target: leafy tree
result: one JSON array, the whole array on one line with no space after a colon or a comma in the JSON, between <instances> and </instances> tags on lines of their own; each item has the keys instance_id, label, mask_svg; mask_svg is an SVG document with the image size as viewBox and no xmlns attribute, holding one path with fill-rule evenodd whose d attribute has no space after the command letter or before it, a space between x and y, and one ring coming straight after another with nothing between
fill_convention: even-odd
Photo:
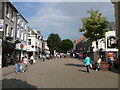
<instances>
[{"instance_id":1,"label":"leafy tree","mask_svg":"<svg viewBox=\"0 0 120 90\"><path fill-rule=\"evenodd\" d=\"M56 48L60 47L61 38L60 38L58 34L54 34L52 33L48 36L47 43L51 53L52 55L55 49L56 51Z\"/></svg>"},{"instance_id":2,"label":"leafy tree","mask_svg":"<svg viewBox=\"0 0 120 90\"><path fill-rule=\"evenodd\" d=\"M72 49L73 47L73 42L69 39L65 39L61 41L61 48L66 54L67 51Z\"/></svg>"},{"instance_id":3,"label":"leafy tree","mask_svg":"<svg viewBox=\"0 0 120 90\"><path fill-rule=\"evenodd\" d=\"M81 32L85 31L85 33L83 35L87 38L89 38L87 39L91 42L96 41L96 43L97 47L98 47L97 43L98 44L97 42L99 41L97 40L105 37L105 34L108 30L107 26L108 22L106 17L102 17L101 14L102 16L101 12L100 14L98 10L93 11L92 9L90 10L86 13L90 14L90 17L86 17L82 18L83 26L83 27L78 30Z\"/></svg>"}]
</instances>

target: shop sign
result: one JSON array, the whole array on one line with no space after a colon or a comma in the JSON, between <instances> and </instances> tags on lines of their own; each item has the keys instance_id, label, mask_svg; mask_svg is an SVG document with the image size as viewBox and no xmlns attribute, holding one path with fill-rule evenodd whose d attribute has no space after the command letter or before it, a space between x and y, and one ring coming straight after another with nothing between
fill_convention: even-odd
<instances>
[{"instance_id":1,"label":"shop sign","mask_svg":"<svg viewBox=\"0 0 120 90\"><path fill-rule=\"evenodd\" d=\"M109 52L108 55L112 61L113 59L114 61L114 53L113 52Z\"/></svg>"},{"instance_id":2,"label":"shop sign","mask_svg":"<svg viewBox=\"0 0 120 90\"><path fill-rule=\"evenodd\" d=\"M3 26L4 20L2 19L0 19L0 31L3 31Z\"/></svg>"}]
</instances>

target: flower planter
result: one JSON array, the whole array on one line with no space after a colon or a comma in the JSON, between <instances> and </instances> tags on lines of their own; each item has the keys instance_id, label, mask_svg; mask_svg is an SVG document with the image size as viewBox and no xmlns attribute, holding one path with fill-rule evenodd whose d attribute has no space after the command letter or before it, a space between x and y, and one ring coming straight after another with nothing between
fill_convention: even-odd
<instances>
[{"instance_id":1,"label":"flower planter","mask_svg":"<svg viewBox=\"0 0 120 90\"><path fill-rule=\"evenodd\" d=\"M101 64L100 68L101 66L101 70L108 70L109 68L109 64Z\"/></svg>"}]
</instances>

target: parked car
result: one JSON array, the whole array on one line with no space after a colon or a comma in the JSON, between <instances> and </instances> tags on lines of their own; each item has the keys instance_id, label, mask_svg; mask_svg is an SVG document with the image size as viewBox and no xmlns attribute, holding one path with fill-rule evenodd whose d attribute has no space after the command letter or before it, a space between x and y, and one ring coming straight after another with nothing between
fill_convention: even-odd
<instances>
[{"instance_id":1,"label":"parked car","mask_svg":"<svg viewBox=\"0 0 120 90\"><path fill-rule=\"evenodd\" d=\"M120 60L117 58L113 63L115 68L118 69L118 65L120 62Z\"/></svg>"}]
</instances>

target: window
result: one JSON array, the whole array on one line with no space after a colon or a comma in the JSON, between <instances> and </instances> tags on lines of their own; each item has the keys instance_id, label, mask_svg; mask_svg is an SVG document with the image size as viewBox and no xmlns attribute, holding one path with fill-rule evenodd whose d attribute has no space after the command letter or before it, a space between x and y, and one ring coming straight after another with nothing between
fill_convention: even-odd
<instances>
[{"instance_id":1,"label":"window","mask_svg":"<svg viewBox=\"0 0 120 90\"><path fill-rule=\"evenodd\" d=\"M27 37L26 36L26 32L24 35L24 40L25 42Z\"/></svg>"},{"instance_id":2,"label":"window","mask_svg":"<svg viewBox=\"0 0 120 90\"><path fill-rule=\"evenodd\" d=\"M19 27L17 30L17 37L19 40Z\"/></svg>"},{"instance_id":3,"label":"window","mask_svg":"<svg viewBox=\"0 0 120 90\"><path fill-rule=\"evenodd\" d=\"M9 36L8 25L9 24L5 24L5 26L6 36Z\"/></svg>"},{"instance_id":4,"label":"window","mask_svg":"<svg viewBox=\"0 0 120 90\"><path fill-rule=\"evenodd\" d=\"M22 27L24 27L24 24L22 20Z\"/></svg>"},{"instance_id":5,"label":"window","mask_svg":"<svg viewBox=\"0 0 120 90\"><path fill-rule=\"evenodd\" d=\"M6 9L6 17L10 18L9 17L9 6L7 4Z\"/></svg>"},{"instance_id":6,"label":"window","mask_svg":"<svg viewBox=\"0 0 120 90\"><path fill-rule=\"evenodd\" d=\"M31 45L31 39L28 39L28 45Z\"/></svg>"},{"instance_id":7,"label":"window","mask_svg":"<svg viewBox=\"0 0 120 90\"><path fill-rule=\"evenodd\" d=\"M11 20L14 21L14 13L12 9L11 16Z\"/></svg>"},{"instance_id":8,"label":"window","mask_svg":"<svg viewBox=\"0 0 120 90\"><path fill-rule=\"evenodd\" d=\"M113 31L113 29L110 25L109 30L112 31Z\"/></svg>"},{"instance_id":9,"label":"window","mask_svg":"<svg viewBox=\"0 0 120 90\"><path fill-rule=\"evenodd\" d=\"M17 24L19 24L20 20L19 16L18 18L17 16Z\"/></svg>"},{"instance_id":10,"label":"window","mask_svg":"<svg viewBox=\"0 0 120 90\"><path fill-rule=\"evenodd\" d=\"M13 37L13 27L11 27L11 37Z\"/></svg>"},{"instance_id":11,"label":"window","mask_svg":"<svg viewBox=\"0 0 120 90\"><path fill-rule=\"evenodd\" d=\"M23 33L23 32L21 32L21 40L23 40L23 36L24 38Z\"/></svg>"}]
</instances>

